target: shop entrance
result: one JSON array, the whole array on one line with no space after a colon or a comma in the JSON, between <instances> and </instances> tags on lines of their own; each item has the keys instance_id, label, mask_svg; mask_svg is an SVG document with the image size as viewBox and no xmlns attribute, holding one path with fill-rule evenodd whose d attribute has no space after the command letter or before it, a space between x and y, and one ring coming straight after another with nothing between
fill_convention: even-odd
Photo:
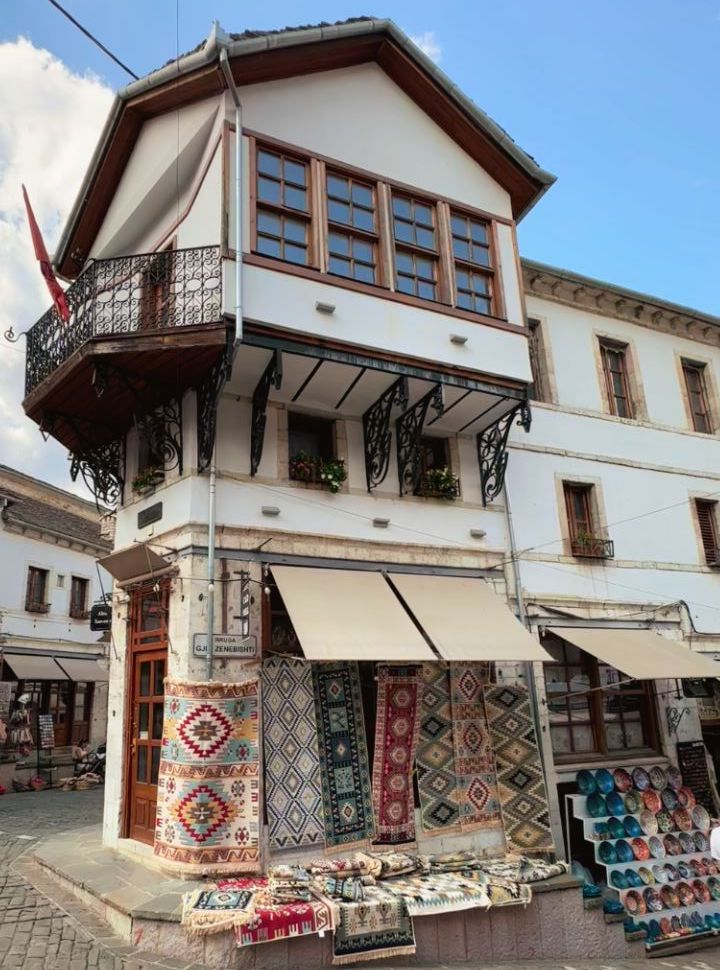
<instances>
[{"instance_id":1,"label":"shop entrance","mask_svg":"<svg viewBox=\"0 0 720 970\"><path fill-rule=\"evenodd\" d=\"M134 592L131 600L130 652L128 664L128 730L126 738L126 749L129 753L126 763L126 834L131 838L150 844L154 841L158 778L162 743L164 687L167 665L168 586L164 584L158 588L141 588Z\"/></svg>"}]
</instances>

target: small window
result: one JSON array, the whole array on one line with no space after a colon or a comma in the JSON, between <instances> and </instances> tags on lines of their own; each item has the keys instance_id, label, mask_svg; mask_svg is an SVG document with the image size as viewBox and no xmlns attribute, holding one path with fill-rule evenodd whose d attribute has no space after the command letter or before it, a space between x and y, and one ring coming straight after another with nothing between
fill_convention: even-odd
<instances>
[{"instance_id":1,"label":"small window","mask_svg":"<svg viewBox=\"0 0 720 970\"><path fill-rule=\"evenodd\" d=\"M48 570L30 566L28 570L26 597L26 610L30 612L45 613L50 609L47 600Z\"/></svg>"},{"instance_id":2,"label":"small window","mask_svg":"<svg viewBox=\"0 0 720 970\"><path fill-rule=\"evenodd\" d=\"M608 401L611 413L623 418L633 418L633 409L628 380L627 365L627 347L621 344L600 342L601 351Z\"/></svg>"},{"instance_id":3,"label":"small window","mask_svg":"<svg viewBox=\"0 0 720 970\"><path fill-rule=\"evenodd\" d=\"M459 481L452 473L449 449L449 442L447 438L430 436L422 436L420 443L420 475L415 494L420 496L453 499L459 496Z\"/></svg>"},{"instance_id":4,"label":"small window","mask_svg":"<svg viewBox=\"0 0 720 970\"><path fill-rule=\"evenodd\" d=\"M259 147L257 153L257 232L256 251L261 254L300 265L309 265L310 196L309 187L309 165L305 161Z\"/></svg>"},{"instance_id":5,"label":"small window","mask_svg":"<svg viewBox=\"0 0 720 970\"><path fill-rule=\"evenodd\" d=\"M528 395L531 400L542 401L550 400L545 385L543 366L544 352L541 325L541 320L530 318L528 322L528 346L532 376L532 383L528 388Z\"/></svg>"},{"instance_id":6,"label":"small window","mask_svg":"<svg viewBox=\"0 0 720 970\"><path fill-rule=\"evenodd\" d=\"M452 251L455 264L456 307L491 316L493 311L492 298L492 260L489 224L481 220L454 212L451 215Z\"/></svg>"},{"instance_id":7,"label":"small window","mask_svg":"<svg viewBox=\"0 0 720 970\"><path fill-rule=\"evenodd\" d=\"M58 589L65 589L65 574L58 574L56 578L56 584Z\"/></svg>"},{"instance_id":8,"label":"small window","mask_svg":"<svg viewBox=\"0 0 720 970\"><path fill-rule=\"evenodd\" d=\"M371 284L377 283L377 264L378 236L375 189L372 184L334 173L328 173L326 178L328 230L328 271L332 274Z\"/></svg>"},{"instance_id":9,"label":"small window","mask_svg":"<svg viewBox=\"0 0 720 970\"><path fill-rule=\"evenodd\" d=\"M436 300L438 288L438 251L435 206L408 197L394 196L392 201L393 211L393 228L395 244L396 287L399 292L429 300Z\"/></svg>"},{"instance_id":10,"label":"small window","mask_svg":"<svg viewBox=\"0 0 720 970\"><path fill-rule=\"evenodd\" d=\"M289 476L291 480L319 483L323 462L334 459L334 421L294 412L288 412L288 436Z\"/></svg>"},{"instance_id":11,"label":"small window","mask_svg":"<svg viewBox=\"0 0 720 970\"><path fill-rule=\"evenodd\" d=\"M69 613L70 617L77 619L87 619L88 580L80 577L72 576L71 583L71 594L70 609Z\"/></svg>"},{"instance_id":12,"label":"small window","mask_svg":"<svg viewBox=\"0 0 720 970\"><path fill-rule=\"evenodd\" d=\"M718 546L717 518L716 508L717 504L715 501L695 499L696 513L706 564L714 566L720 565L720 550Z\"/></svg>"},{"instance_id":13,"label":"small window","mask_svg":"<svg viewBox=\"0 0 720 970\"><path fill-rule=\"evenodd\" d=\"M586 558L610 558L613 554L613 543L601 536L595 520L593 506L593 494L594 486L590 485L564 482L563 485L570 539L571 555Z\"/></svg>"},{"instance_id":14,"label":"small window","mask_svg":"<svg viewBox=\"0 0 720 970\"><path fill-rule=\"evenodd\" d=\"M147 433L150 427L144 424L138 428L138 453L137 472L138 476L151 471L156 472L160 481L164 476L164 459L154 435Z\"/></svg>"},{"instance_id":15,"label":"small window","mask_svg":"<svg viewBox=\"0 0 720 970\"><path fill-rule=\"evenodd\" d=\"M708 434L713 432L708 404L705 376L705 365L683 360L682 365L688 401L692 418L693 427L695 431Z\"/></svg>"}]
</instances>

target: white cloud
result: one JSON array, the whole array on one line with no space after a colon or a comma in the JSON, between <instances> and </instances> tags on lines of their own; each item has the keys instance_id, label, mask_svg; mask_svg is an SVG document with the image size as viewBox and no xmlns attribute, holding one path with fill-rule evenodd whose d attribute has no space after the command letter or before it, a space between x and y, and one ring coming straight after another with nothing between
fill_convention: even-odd
<instances>
[{"instance_id":1,"label":"white cloud","mask_svg":"<svg viewBox=\"0 0 720 970\"><path fill-rule=\"evenodd\" d=\"M428 31L419 35L415 35L411 36L411 40L432 60L437 63L440 63L442 53L440 45L437 40L433 31Z\"/></svg>"},{"instance_id":2,"label":"white cloud","mask_svg":"<svg viewBox=\"0 0 720 970\"><path fill-rule=\"evenodd\" d=\"M16 333L27 329L52 303L34 257L20 186L24 182L48 248L52 252L76 194L109 108L113 92L95 76L74 74L56 57L23 38L0 44L0 266L0 335L12 326ZM24 377L24 338L13 346L0 337L0 461L59 486L85 493L81 483L71 486L66 451L54 441L44 442L35 424L25 416L21 406Z\"/></svg>"}]
</instances>

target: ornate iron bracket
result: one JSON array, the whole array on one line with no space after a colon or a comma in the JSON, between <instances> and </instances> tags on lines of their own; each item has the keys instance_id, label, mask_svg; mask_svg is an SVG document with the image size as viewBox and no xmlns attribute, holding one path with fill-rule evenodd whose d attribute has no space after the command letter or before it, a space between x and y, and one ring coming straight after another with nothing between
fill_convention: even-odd
<instances>
[{"instance_id":1,"label":"ornate iron bracket","mask_svg":"<svg viewBox=\"0 0 720 970\"><path fill-rule=\"evenodd\" d=\"M232 371L233 353L233 332L229 330L225 349L196 389L197 405L197 429L198 473L205 471L211 463L215 444L217 419L217 407L221 392Z\"/></svg>"},{"instance_id":2,"label":"ornate iron bracket","mask_svg":"<svg viewBox=\"0 0 720 970\"><path fill-rule=\"evenodd\" d=\"M92 440L92 427L90 423L70 416L56 413L45 413L40 429L45 440L61 420L71 426L81 444L79 450L70 454L71 465L70 470L71 479L75 482L79 473L88 488L94 496L99 511L104 511L99 505L111 506L122 500L124 485L124 436L106 443L98 444Z\"/></svg>"},{"instance_id":3,"label":"ornate iron bracket","mask_svg":"<svg viewBox=\"0 0 720 970\"><path fill-rule=\"evenodd\" d=\"M483 505L485 506L499 494L503 487L508 459L507 441L513 422L529 433L532 418L529 403L525 399L491 425L479 433L476 438L480 473Z\"/></svg>"},{"instance_id":4,"label":"ornate iron bracket","mask_svg":"<svg viewBox=\"0 0 720 970\"><path fill-rule=\"evenodd\" d=\"M407 408L408 400L408 382L406 377L401 376L391 386L387 388L374 404L369 407L363 416L363 424L367 489L370 491L383 482L388 472L392 437L390 429L390 418L393 407Z\"/></svg>"},{"instance_id":5,"label":"ornate iron bracket","mask_svg":"<svg viewBox=\"0 0 720 970\"><path fill-rule=\"evenodd\" d=\"M263 450L267 408L267 404L271 386L280 389L282 382L282 356L280 350L274 350L272 356L263 373L254 391L252 401L251 444L251 476L255 475L260 465Z\"/></svg>"},{"instance_id":6,"label":"ornate iron bracket","mask_svg":"<svg viewBox=\"0 0 720 970\"><path fill-rule=\"evenodd\" d=\"M444 410L443 384L436 384L430 391L397 419L396 425L399 490L401 495L415 492L419 484L422 470L421 465L421 438L428 410L430 406L440 416Z\"/></svg>"}]
</instances>

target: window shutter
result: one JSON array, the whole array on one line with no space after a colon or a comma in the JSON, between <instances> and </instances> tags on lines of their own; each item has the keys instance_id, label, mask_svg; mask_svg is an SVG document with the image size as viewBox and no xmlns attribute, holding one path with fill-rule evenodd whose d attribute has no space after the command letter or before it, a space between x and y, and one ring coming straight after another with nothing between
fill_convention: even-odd
<instances>
[{"instance_id":1,"label":"window shutter","mask_svg":"<svg viewBox=\"0 0 720 970\"><path fill-rule=\"evenodd\" d=\"M700 500L696 500L696 509L702 544L705 554L706 562L711 565L718 561L717 539L715 519L715 502Z\"/></svg>"}]
</instances>

